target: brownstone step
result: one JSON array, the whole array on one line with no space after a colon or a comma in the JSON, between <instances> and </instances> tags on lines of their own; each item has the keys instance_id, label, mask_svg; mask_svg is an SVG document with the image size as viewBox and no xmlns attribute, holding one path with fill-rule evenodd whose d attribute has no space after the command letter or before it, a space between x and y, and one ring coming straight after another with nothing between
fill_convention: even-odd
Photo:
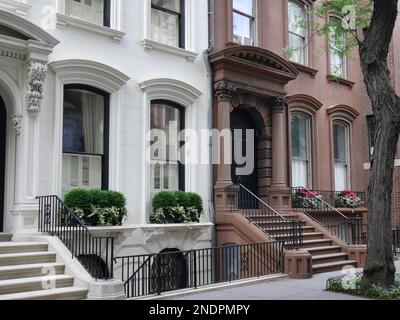
<instances>
[{"instance_id":1,"label":"brownstone step","mask_svg":"<svg viewBox=\"0 0 400 320\"><path fill-rule=\"evenodd\" d=\"M347 260L343 261L339 261L326 263L318 264L313 265L313 273L315 274L329 272L338 271L343 269L343 268L348 266L355 267L357 266L357 262L353 260Z\"/></svg>"},{"instance_id":2,"label":"brownstone step","mask_svg":"<svg viewBox=\"0 0 400 320\"><path fill-rule=\"evenodd\" d=\"M337 253L325 254L312 257L312 261L313 265L317 265L322 264L333 262L343 261L348 259L348 254L343 252L339 252Z\"/></svg>"},{"instance_id":3,"label":"brownstone step","mask_svg":"<svg viewBox=\"0 0 400 320\"><path fill-rule=\"evenodd\" d=\"M314 256L330 254L343 252L342 251L342 247L338 246L322 246L320 247L313 247L305 249L314 257Z\"/></svg>"},{"instance_id":4,"label":"brownstone step","mask_svg":"<svg viewBox=\"0 0 400 320\"><path fill-rule=\"evenodd\" d=\"M312 240L323 239L325 234L317 232L312 232L310 233L303 233L303 240ZM292 235L288 234L283 234L282 233L274 235L274 238L278 240L287 240L287 239L292 237Z\"/></svg>"},{"instance_id":5,"label":"brownstone step","mask_svg":"<svg viewBox=\"0 0 400 320\"><path fill-rule=\"evenodd\" d=\"M302 248L306 249L315 247L328 246L332 244L332 240L328 239L319 239L315 240L304 240L303 243Z\"/></svg>"}]
</instances>

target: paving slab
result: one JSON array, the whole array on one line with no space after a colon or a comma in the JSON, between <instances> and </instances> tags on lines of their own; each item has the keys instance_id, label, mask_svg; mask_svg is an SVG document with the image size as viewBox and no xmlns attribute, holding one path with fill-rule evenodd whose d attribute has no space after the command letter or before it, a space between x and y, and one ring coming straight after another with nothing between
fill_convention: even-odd
<instances>
[{"instance_id":1,"label":"paving slab","mask_svg":"<svg viewBox=\"0 0 400 320\"><path fill-rule=\"evenodd\" d=\"M186 295L172 298L166 300L229 300L233 301L244 300L367 300L369 299L326 291L326 282L331 277L343 275L343 271L328 273L315 275L313 278L301 280L286 279L282 279L271 282L253 284L246 286L234 287L214 290L202 293L198 293L194 292ZM400 261L396 261L397 272L400 273ZM362 269L358 269L355 271L362 271Z\"/></svg>"}]
</instances>

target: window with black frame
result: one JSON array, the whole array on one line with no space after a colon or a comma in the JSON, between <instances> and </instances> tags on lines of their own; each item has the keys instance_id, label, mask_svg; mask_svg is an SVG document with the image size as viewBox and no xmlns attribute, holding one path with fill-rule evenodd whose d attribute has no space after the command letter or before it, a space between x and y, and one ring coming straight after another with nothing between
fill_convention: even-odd
<instances>
[{"instance_id":1,"label":"window with black frame","mask_svg":"<svg viewBox=\"0 0 400 320\"><path fill-rule=\"evenodd\" d=\"M179 134L184 128L184 109L179 105L169 101L157 100L151 102L151 123L152 135L151 139L153 148L151 154L151 194L152 196L162 191L176 191L185 189L185 177L184 166L180 160L181 159L183 143L179 141ZM165 138L161 137L162 134Z\"/></svg>"},{"instance_id":2,"label":"window with black frame","mask_svg":"<svg viewBox=\"0 0 400 320\"><path fill-rule=\"evenodd\" d=\"M110 27L111 6L111 0L65 0L65 14L72 17L91 23L103 26Z\"/></svg>"},{"instance_id":3,"label":"window with black frame","mask_svg":"<svg viewBox=\"0 0 400 320\"><path fill-rule=\"evenodd\" d=\"M63 146L62 169L62 192L65 193L74 188L97 189L108 189L108 169L109 103L109 95L102 91L91 87L80 85L67 85L64 89L63 124Z\"/></svg>"},{"instance_id":4,"label":"window with black frame","mask_svg":"<svg viewBox=\"0 0 400 320\"><path fill-rule=\"evenodd\" d=\"M185 9L184 0L152 0L151 3L152 8L151 12L152 36L152 40L171 46L183 48L185 47Z\"/></svg>"}]
</instances>

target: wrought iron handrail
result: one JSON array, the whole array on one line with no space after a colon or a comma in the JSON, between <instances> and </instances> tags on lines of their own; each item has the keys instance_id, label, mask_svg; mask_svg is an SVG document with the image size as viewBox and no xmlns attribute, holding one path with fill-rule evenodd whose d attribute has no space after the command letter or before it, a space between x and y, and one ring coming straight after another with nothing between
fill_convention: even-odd
<instances>
[{"instance_id":1,"label":"wrought iron handrail","mask_svg":"<svg viewBox=\"0 0 400 320\"><path fill-rule=\"evenodd\" d=\"M285 240L285 249L299 249L303 244L303 222L298 219L287 219L281 214L256 195L246 187L241 184L233 185L231 187L237 189L237 195L233 204L233 209L237 210L253 224L261 230L272 240Z\"/></svg>"},{"instance_id":2,"label":"wrought iron handrail","mask_svg":"<svg viewBox=\"0 0 400 320\"><path fill-rule=\"evenodd\" d=\"M172 291L191 288L196 289L206 286L265 276L284 272L283 255L283 241L271 241L266 243L243 245L232 245L220 247L182 251L163 252L158 254L123 256L114 258L116 274L120 274L128 298L140 297Z\"/></svg>"},{"instance_id":3,"label":"wrought iron handrail","mask_svg":"<svg viewBox=\"0 0 400 320\"><path fill-rule=\"evenodd\" d=\"M65 245L71 253L73 258L76 258L85 269L96 279L113 279L114 237L97 236L92 233L81 219L55 194L50 196L42 196L36 197L39 202L38 231L48 233L52 236L57 236Z\"/></svg>"},{"instance_id":4,"label":"wrought iron handrail","mask_svg":"<svg viewBox=\"0 0 400 320\"><path fill-rule=\"evenodd\" d=\"M365 244L365 239L363 230L362 217L350 218L341 212L319 196L318 191L312 191L304 187L300 187L298 188L292 188L292 201L298 191L303 190L307 192L307 195L314 199L323 205L320 207L313 207L297 206L293 205L294 209L300 209L308 216L333 235L347 243L356 244Z\"/></svg>"}]
</instances>

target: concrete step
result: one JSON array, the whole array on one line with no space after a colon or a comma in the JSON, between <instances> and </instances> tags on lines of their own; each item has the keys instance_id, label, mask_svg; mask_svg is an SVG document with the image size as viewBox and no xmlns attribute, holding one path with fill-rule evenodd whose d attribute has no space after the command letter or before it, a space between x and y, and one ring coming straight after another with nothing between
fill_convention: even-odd
<instances>
[{"instance_id":1,"label":"concrete step","mask_svg":"<svg viewBox=\"0 0 400 320\"><path fill-rule=\"evenodd\" d=\"M330 254L343 252L342 251L342 247L338 246L322 246L320 247L313 247L305 249L314 257L314 256Z\"/></svg>"},{"instance_id":2,"label":"concrete step","mask_svg":"<svg viewBox=\"0 0 400 320\"><path fill-rule=\"evenodd\" d=\"M347 253L339 252L339 253L326 254L322 255L314 256L313 255L312 262L314 265L329 263L332 262L343 261L348 259L348 255Z\"/></svg>"},{"instance_id":3,"label":"concrete step","mask_svg":"<svg viewBox=\"0 0 400 320\"><path fill-rule=\"evenodd\" d=\"M66 288L59 288L55 289L26 292L17 293L4 295L0 295L0 300L82 300L87 298L88 290L86 289L74 287L68 287Z\"/></svg>"},{"instance_id":4,"label":"concrete step","mask_svg":"<svg viewBox=\"0 0 400 320\"><path fill-rule=\"evenodd\" d=\"M303 243L302 248L306 249L315 247L328 246L332 244L332 240L328 239L319 239L315 240L304 240Z\"/></svg>"},{"instance_id":5,"label":"concrete step","mask_svg":"<svg viewBox=\"0 0 400 320\"><path fill-rule=\"evenodd\" d=\"M312 232L310 233L303 233L303 240L312 240L323 239L325 234L317 232ZM289 234L276 234L278 235L274 235L274 238L278 240L286 240L293 237Z\"/></svg>"},{"instance_id":6,"label":"concrete step","mask_svg":"<svg viewBox=\"0 0 400 320\"><path fill-rule=\"evenodd\" d=\"M28 278L5 280L0 280L0 294L8 294L33 291L44 290L48 287L55 288L59 288L72 287L74 282L74 277L66 275L57 275L53 276L49 276Z\"/></svg>"},{"instance_id":7,"label":"concrete step","mask_svg":"<svg viewBox=\"0 0 400 320\"><path fill-rule=\"evenodd\" d=\"M0 266L20 265L29 264L48 263L55 262L56 258L56 254L51 252L35 252L31 253L23 253L1 254L0 257Z\"/></svg>"},{"instance_id":8,"label":"concrete step","mask_svg":"<svg viewBox=\"0 0 400 320\"><path fill-rule=\"evenodd\" d=\"M65 270L65 265L58 263L46 263L42 264L34 264L20 265L4 266L0 267L0 280L14 279L21 278L27 278L38 277L51 274L54 275L64 274Z\"/></svg>"},{"instance_id":9,"label":"concrete step","mask_svg":"<svg viewBox=\"0 0 400 320\"><path fill-rule=\"evenodd\" d=\"M12 238L12 234L6 233L0 233L0 242L9 241L11 241Z\"/></svg>"},{"instance_id":10,"label":"concrete step","mask_svg":"<svg viewBox=\"0 0 400 320\"><path fill-rule=\"evenodd\" d=\"M346 261L328 262L330 263L317 264L313 265L313 272L314 274L330 272L342 270L345 266L350 266L355 267L357 266L357 262L353 260L344 260Z\"/></svg>"},{"instance_id":11,"label":"concrete step","mask_svg":"<svg viewBox=\"0 0 400 320\"><path fill-rule=\"evenodd\" d=\"M0 242L0 254L20 253L33 252L44 252L48 251L48 244L43 243L21 242Z\"/></svg>"}]
</instances>

